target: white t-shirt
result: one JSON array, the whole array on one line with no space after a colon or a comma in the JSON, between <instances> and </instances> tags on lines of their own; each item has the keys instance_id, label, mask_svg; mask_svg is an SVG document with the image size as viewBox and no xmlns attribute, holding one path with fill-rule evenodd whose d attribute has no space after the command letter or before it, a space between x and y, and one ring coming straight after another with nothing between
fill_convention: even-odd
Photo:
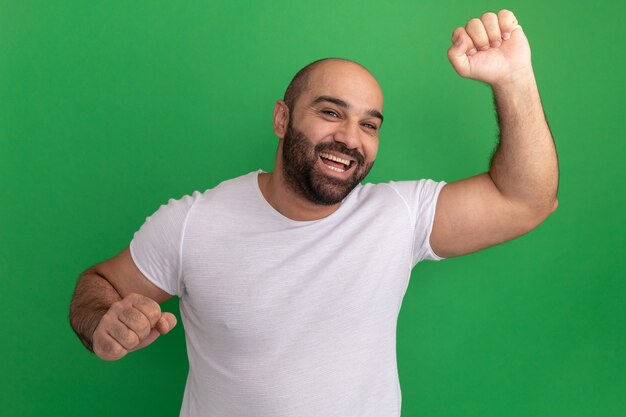
<instances>
[{"instance_id":1,"label":"white t-shirt","mask_svg":"<svg viewBox=\"0 0 626 417\"><path fill-rule=\"evenodd\" d=\"M138 267L149 280L165 291L179 296L190 366L180 416L187 417L395 417L400 416L401 398L396 360L396 322L413 265L424 259L440 260L430 247L429 240L437 197L444 183L427 180L358 185L331 216L315 221L296 221L286 218L271 207L260 192L257 171L222 183L212 189L176 200L172 199L146 220L131 242L131 254Z\"/></svg>"}]
</instances>

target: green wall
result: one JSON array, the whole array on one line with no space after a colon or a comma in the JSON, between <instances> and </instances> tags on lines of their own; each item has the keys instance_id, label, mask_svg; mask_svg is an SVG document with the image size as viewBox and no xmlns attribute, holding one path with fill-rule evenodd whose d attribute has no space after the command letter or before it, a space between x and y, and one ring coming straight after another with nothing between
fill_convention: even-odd
<instances>
[{"instance_id":1,"label":"green wall","mask_svg":"<svg viewBox=\"0 0 626 417\"><path fill-rule=\"evenodd\" d=\"M102 362L84 350L68 326L67 311L75 280L82 270L121 251L145 218L168 199L211 187L223 180L260 168L271 171L277 139L272 134L272 106L298 68L319 57L338 56L360 60L379 78L387 96L379 159L368 180L375 182L426 177L450 181L484 171L495 142L495 121L488 87L456 76L445 56L452 29L484 11L508 8L515 11L531 43L534 65L548 118L557 142L561 164L560 207L542 226L520 239L467 257L417 265L403 304L398 327L398 356L403 396L403 416L456 417L547 416L626 416L626 314L624 190L624 3L618 0L589 2L543 1L306 1L9 1L0 0L0 267L3 289L0 365L0 414L8 416L107 416L178 415L187 368L182 326L150 347L115 363ZM177 312L174 300L165 307Z\"/></svg>"}]
</instances>

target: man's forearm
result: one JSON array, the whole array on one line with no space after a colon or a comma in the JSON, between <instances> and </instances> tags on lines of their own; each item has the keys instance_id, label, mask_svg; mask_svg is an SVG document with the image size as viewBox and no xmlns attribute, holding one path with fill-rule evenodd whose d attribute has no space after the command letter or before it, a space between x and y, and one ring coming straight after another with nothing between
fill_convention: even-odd
<instances>
[{"instance_id":1,"label":"man's forearm","mask_svg":"<svg viewBox=\"0 0 626 417\"><path fill-rule=\"evenodd\" d=\"M93 351L93 334L103 316L109 309L114 302L121 300L120 296L113 286L103 277L91 269L84 272L78 280L70 306L70 322L71 326L83 344L91 351Z\"/></svg>"},{"instance_id":2,"label":"man's forearm","mask_svg":"<svg viewBox=\"0 0 626 417\"><path fill-rule=\"evenodd\" d=\"M547 215L556 208L556 195L558 184L558 165L555 145L545 117L533 72L529 70L515 75L504 82L493 86L494 97L500 130L500 143L491 162L489 174L502 195L513 203L518 204L540 215Z\"/></svg>"}]
</instances>

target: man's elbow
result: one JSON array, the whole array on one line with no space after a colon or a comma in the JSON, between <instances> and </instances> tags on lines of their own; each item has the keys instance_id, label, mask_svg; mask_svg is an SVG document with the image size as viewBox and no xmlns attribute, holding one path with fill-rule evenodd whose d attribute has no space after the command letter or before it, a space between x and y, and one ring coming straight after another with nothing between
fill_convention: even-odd
<instances>
[{"instance_id":1,"label":"man's elbow","mask_svg":"<svg viewBox=\"0 0 626 417\"><path fill-rule=\"evenodd\" d=\"M531 208L527 212L527 232L535 228L545 221L551 214L555 212L558 207L558 200L556 197L548 202Z\"/></svg>"},{"instance_id":2,"label":"man's elbow","mask_svg":"<svg viewBox=\"0 0 626 417\"><path fill-rule=\"evenodd\" d=\"M551 210L549 214L555 212L558 207L558 200L555 196L555 198L553 202Z\"/></svg>"},{"instance_id":3,"label":"man's elbow","mask_svg":"<svg viewBox=\"0 0 626 417\"><path fill-rule=\"evenodd\" d=\"M555 212L558 207L558 199L555 197L549 201L542 207L538 209L539 213L540 213L541 221L545 220L548 216Z\"/></svg>"}]
</instances>

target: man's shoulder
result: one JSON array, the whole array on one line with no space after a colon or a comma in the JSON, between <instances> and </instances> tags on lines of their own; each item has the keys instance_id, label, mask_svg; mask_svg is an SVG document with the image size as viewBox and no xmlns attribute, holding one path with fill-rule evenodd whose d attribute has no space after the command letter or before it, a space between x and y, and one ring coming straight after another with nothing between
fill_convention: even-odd
<instances>
[{"instance_id":1,"label":"man's shoulder","mask_svg":"<svg viewBox=\"0 0 626 417\"><path fill-rule=\"evenodd\" d=\"M183 195L179 200L185 200L190 199L202 201L214 198L218 196L222 197L232 193L237 194L241 193L248 194L255 189L253 186L260 171L254 171L234 178L224 180L216 185L203 191L196 190L189 194Z\"/></svg>"},{"instance_id":2,"label":"man's shoulder","mask_svg":"<svg viewBox=\"0 0 626 417\"><path fill-rule=\"evenodd\" d=\"M259 197L260 193L258 186L258 174L262 171L255 171L233 178L225 180L213 187L201 192L194 192L195 200L194 210L198 209L207 210L232 210L238 207L248 207L256 203Z\"/></svg>"},{"instance_id":3,"label":"man's shoulder","mask_svg":"<svg viewBox=\"0 0 626 417\"><path fill-rule=\"evenodd\" d=\"M188 194L185 194L178 198L172 198L168 199L167 203L161 205L161 209L183 211L189 211L192 207L217 201L237 199L251 195L254 191L253 184L259 171L255 171L250 173L234 178L223 181L211 188L206 189L203 191L196 190Z\"/></svg>"},{"instance_id":4,"label":"man's shoulder","mask_svg":"<svg viewBox=\"0 0 626 417\"><path fill-rule=\"evenodd\" d=\"M258 174L262 171L255 171L233 178L225 180L221 182L213 188L208 189L203 193L208 195L222 193L242 192L249 193L254 190L256 184L258 184Z\"/></svg>"}]
</instances>

